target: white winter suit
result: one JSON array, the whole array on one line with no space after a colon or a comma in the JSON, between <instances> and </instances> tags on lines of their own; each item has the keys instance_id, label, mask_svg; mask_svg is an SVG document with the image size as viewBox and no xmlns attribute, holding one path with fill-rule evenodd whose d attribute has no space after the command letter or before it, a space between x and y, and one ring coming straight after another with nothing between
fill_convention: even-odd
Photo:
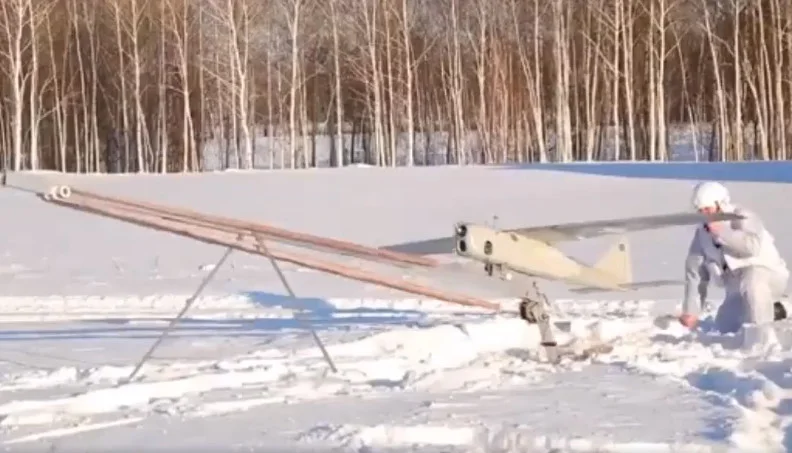
<instances>
[{"instance_id":1,"label":"white winter suit","mask_svg":"<svg viewBox=\"0 0 792 453\"><path fill-rule=\"evenodd\" d=\"M685 265L685 292L683 304L683 313L697 315L706 297L709 283L719 278L724 286L726 296L716 315L715 324L722 333L736 332L746 323L761 325L774 322L774 302L779 301L785 291L789 278L789 272L774 243L774 238L765 228L762 221L755 213L740 207L732 207L728 210L745 218L729 221L719 222L720 231L709 232L705 224L697 227L691 243Z\"/></svg>"}]
</instances>

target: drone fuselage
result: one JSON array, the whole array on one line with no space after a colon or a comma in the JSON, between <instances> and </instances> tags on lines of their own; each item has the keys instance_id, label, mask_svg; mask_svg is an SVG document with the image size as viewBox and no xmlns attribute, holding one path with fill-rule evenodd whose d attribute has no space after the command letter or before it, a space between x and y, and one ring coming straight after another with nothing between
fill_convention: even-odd
<instances>
[{"instance_id":1,"label":"drone fuselage","mask_svg":"<svg viewBox=\"0 0 792 453\"><path fill-rule=\"evenodd\" d=\"M460 223L455 226L455 245L454 252L459 256L485 263L485 270L491 275L496 268L502 272L512 271L527 275L555 280L561 280L611 289L621 289L622 280L601 269L583 264L565 254L557 248L543 241L511 232L500 231L486 226L469 223Z\"/></svg>"}]
</instances>

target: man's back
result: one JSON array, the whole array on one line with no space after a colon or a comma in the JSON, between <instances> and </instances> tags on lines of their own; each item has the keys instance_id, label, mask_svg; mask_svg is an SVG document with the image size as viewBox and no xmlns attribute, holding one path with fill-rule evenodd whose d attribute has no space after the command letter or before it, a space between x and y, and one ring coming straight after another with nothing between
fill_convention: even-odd
<instances>
[{"instance_id":1,"label":"man's back","mask_svg":"<svg viewBox=\"0 0 792 453\"><path fill-rule=\"evenodd\" d=\"M775 244L774 236L766 229L760 216L751 210L739 206L734 208L733 212L743 218L726 222L712 233L714 243L723 253L723 258L728 269L733 271L748 266L761 266L782 274L788 274L787 264L780 254Z\"/></svg>"}]
</instances>

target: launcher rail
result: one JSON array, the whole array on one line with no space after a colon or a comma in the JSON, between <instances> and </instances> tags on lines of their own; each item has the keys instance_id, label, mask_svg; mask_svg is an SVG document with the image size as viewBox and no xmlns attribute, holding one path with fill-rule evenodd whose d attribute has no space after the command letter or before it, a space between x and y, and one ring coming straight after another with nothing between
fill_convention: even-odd
<instances>
[{"instance_id":1,"label":"launcher rail","mask_svg":"<svg viewBox=\"0 0 792 453\"><path fill-rule=\"evenodd\" d=\"M265 253L258 244L260 238L343 255L350 255L395 266L415 266L436 267L439 263L428 258L395 252L386 251L349 242L300 233L268 225L211 215L184 209L96 194L88 191L72 189L68 186L54 186L46 193L39 195L44 201L62 207L115 219L140 226L170 233L211 244L229 247L252 254L273 258L307 268L355 280L456 304L501 311L498 304L484 300L380 275L361 269L294 253L268 248Z\"/></svg>"},{"instance_id":2,"label":"launcher rail","mask_svg":"<svg viewBox=\"0 0 792 453\"><path fill-rule=\"evenodd\" d=\"M428 257L414 255L378 249L350 242L287 230L269 225L203 213L183 208L155 204L150 202L136 201L89 192L84 190L70 189L70 193L85 199L106 202L132 210L146 212L156 213L164 218L181 221L192 224L231 231L244 230L259 234L263 237L294 245L346 255L384 262L394 265L433 267L440 266L437 261Z\"/></svg>"}]
</instances>

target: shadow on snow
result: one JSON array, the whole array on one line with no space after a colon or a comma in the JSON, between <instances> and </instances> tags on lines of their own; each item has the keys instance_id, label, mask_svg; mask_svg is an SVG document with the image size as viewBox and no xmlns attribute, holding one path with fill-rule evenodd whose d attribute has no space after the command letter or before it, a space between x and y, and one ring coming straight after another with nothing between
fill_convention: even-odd
<instances>
[{"instance_id":1,"label":"shadow on snow","mask_svg":"<svg viewBox=\"0 0 792 453\"><path fill-rule=\"evenodd\" d=\"M225 337L262 337L276 334L308 332L309 325L318 331L336 330L371 329L398 325L408 327L424 326L432 323L428 318L432 311L406 310L383 308L364 308L341 309L320 298L293 298L283 295L255 291L242 293L258 306L272 310L275 317L263 312L261 317L249 318L209 319L191 317L189 311L174 327L168 336L176 338ZM156 339L176 314L172 317L110 318L71 321L82 326L91 325L96 327L25 329L3 329L0 333L0 341L13 341L111 339ZM455 316L463 313L443 311L444 316ZM291 311L281 315L276 312L278 308Z\"/></svg>"}]
</instances>

